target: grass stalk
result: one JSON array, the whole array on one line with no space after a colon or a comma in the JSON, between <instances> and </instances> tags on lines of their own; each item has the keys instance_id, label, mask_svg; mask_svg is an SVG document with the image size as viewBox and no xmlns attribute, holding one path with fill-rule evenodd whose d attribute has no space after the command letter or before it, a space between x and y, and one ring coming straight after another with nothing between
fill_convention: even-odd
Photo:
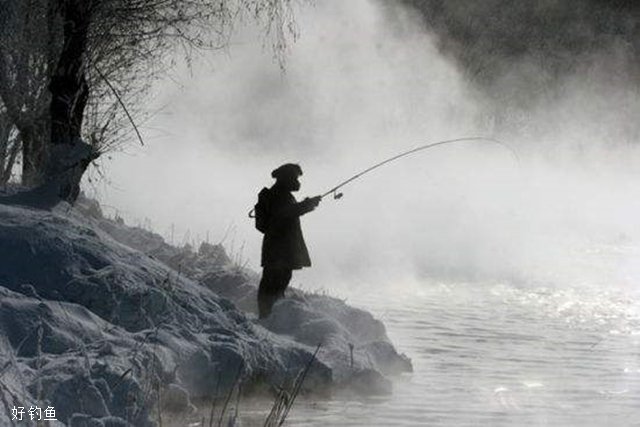
<instances>
[{"instance_id":1,"label":"grass stalk","mask_svg":"<svg viewBox=\"0 0 640 427\"><path fill-rule=\"evenodd\" d=\"M240 363L236 376L234 383L230 389L222 409L218 422L218 427L222 427L222 423L230 400L232 396L234 390L239 383L243 369L243 365Z\"/></svg>"}]
</instances>

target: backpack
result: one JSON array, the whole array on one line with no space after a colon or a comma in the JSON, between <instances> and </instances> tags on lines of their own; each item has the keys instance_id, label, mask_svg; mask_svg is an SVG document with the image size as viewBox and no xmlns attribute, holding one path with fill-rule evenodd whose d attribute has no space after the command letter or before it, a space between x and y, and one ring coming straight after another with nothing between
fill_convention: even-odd
<instances>
[{"instance_id":1,"label":"backpack","mask_svg":"<svg viewBox=\"0 0 640 427\"><path fill-rule=\"evenodd\" d=\"M258 203L254 207L255 224L255 228L262 233L265 233L268 227L269 221L269 203L269 199L270 193L268 188L264 187L258 194Z\"/></svg>"}]
</instances>

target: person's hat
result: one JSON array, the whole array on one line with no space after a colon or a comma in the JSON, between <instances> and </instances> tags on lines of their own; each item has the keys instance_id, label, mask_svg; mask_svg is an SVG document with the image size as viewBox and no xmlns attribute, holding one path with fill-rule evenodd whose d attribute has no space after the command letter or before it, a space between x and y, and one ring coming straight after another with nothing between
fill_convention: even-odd
<instances>
[{"instance_id":1,"label":"person's hat","mask_svg":"<svg viewBox=\"0 0 640 427\"><path fill-rule=\"evenodd\" d=\"M277 180L284 179L296 178L302 175L302 169L298 164L288 163L277 168L272 171L271 176Z\"/></svg>"}]
</instances>

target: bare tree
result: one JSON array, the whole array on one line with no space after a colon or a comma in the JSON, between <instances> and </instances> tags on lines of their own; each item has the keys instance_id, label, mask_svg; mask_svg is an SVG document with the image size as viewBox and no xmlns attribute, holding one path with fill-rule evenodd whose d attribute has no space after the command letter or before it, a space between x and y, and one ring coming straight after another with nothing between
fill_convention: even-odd
<instances>
[{"instance_id":1,"label":"bare tree","mask_svg":"<svg viewBox=\"0 0 640 427\"><path fill-rule=\"evenodd\" d=\"M0 1L0 98L5 108L6 114L19 133L19 138L22 142L22 180L27 185L34 185L38 183L46 161L43 147L48 137L47 107L49 102L49 94L47 90L48 74L55 52L51 42L55 37L49 32L50 12L42 1L26 0L21 2L11 1Z\"/></svg>"},{"instance_id":2,"label":"bare tree","mask_svg":"<svg viewBox=\"0 0 640 427\"><path fill-rule=\"evenodd\" d=\"M188 60L199 50L225 46L235 23L247 17L261 22L272 41L276 55L281 55L286 46L287 34L295 34L289 0L0 0L0 99L22 142L23 184L36 187L20 199L47 205L61 199L73 202L79 193L80 180L88 165L102 153L117 144L122 134L124 119L131 124L138 135L129 109L135 110L134 100L147 90L151 81L170 66L164 58L180 47Z\"/></svg>"}]
</instances>

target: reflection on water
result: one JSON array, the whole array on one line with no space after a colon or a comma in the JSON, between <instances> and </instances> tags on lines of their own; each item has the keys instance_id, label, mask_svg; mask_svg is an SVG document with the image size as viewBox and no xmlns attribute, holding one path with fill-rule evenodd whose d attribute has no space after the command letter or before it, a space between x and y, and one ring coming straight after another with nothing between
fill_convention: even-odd
<instances>
[{"instance_id":1,"label":"reflection on water","mask_svg":"<svg viewBox=\"0 0 640 427\"><path fill-rule=\"evenodd\" d=\"M415 373L396 379L393 397L344 402L341 398L318 402L298 401L290 416L291 425L307 426L346 425L361 426L470 425L513 426L619 426L640 425L640 305L637 300L618 293L595 289L519 289L504 285L440 284L427 287L423 293L393 300L387 298L350 300L353 304L368 308L382 318L395 345L413 359Z\"/></svg>"}]
</instances>

